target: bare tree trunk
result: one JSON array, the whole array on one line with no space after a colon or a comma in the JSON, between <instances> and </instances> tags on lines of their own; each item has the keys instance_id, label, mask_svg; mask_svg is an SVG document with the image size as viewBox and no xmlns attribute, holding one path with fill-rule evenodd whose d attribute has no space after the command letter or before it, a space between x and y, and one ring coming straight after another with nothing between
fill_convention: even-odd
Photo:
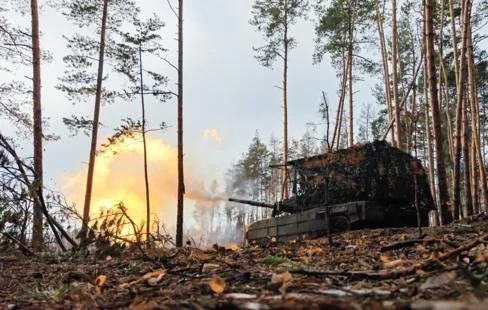
<instances>
[{"instance_id":1,"label":"bare tree trunk","mask_svg":"<svg viewBox=\"0 0 488 310\"><path fill-rule=\"evenodd\" d=\"M348 145L349 147L353 146L354 142L353 131L354 126L353 125L354 121L353 120L353 78L352 74L353 70L352 69L353 65L352 44L350 44L348 54L348 61L349 65L348 70L348 81L349 91L348 89L349 97L349 114L348 135Z\"/></svg>"},{"instance_id":2,"label":"bare tree trunk","mask_svg":"<svg viewBox=\"0 0 488 310\"><path fill-rule=\"evenodd\" d=\"M284 148L283 152L284 162L283 179L284 177L283 190L284 194L283 198L288 200L288 180L289 182L288 173L288 169L286 165L288 161L288 120L287 97L287 90L288 68L288 46L289 42L288 33L288 27L287 14L288 10L287 3L285 0L284 19L284 49L283 72L283 83L282 87L283 91L283 99L284 131Z\"/></svg>"},{"instance_id":3,"label":"bare tree trunk","mask_svg":"<svg viewBox=\"0 0 488 310\"><path fill-rule=\"evenodd\" d=\"M453 5L453 1L449 0L450 23L451 33L451 43L453 50L453 56L455 69L454 74L455 72L455 79L456 85L458 85L459 75L460 72L459 67L459 63L458 52L456 34L456 27L454 10Z\"/></svg>"},{"instance_id":4,"label":"bare tree trunk","mask_svg":"<svg viewBox=\"0 0 488 310\"><path fill-rule=\"evenodd\" d=\"M353 146L354 142L354 122L353 115L354 113L353 104L353 59L354 23L355 23L353 10L350 10L349 22L348 37L349 42L348 45L348 80L349 92L348 90L349 96L349 106L348 141L348 145L349 147Z\"/></svg>"},{"instance_id":5,"label":"bare tree trunk","mask_svg":"<svg viewBox=\"0 0 488 310\"><path fill-rule=\"evenodd\" d=\"M383 76L385 87L385 95L388 117L388 121L391 122L393 118L391 96L390 79L389 74L388 61L388 57L386 49L385 37L383 25L383 16L380 11L379 6L379 0L376 3L376 17L378 28L382 59L383 71ZM392 128L390 132L391 136L392 145L396 145L395 138L394 129Z\"/></svg>"},{"instance_id":6,"label":"bare tree trunk","mask_svg":"<svg viewBox=\"0 0 488 310\"><path fill-rule=\"evenodd\" d=\"M469 93L471 105L472 125L472 137L475 147L477 160L479 167L479 184L481 188L483 206L481 210L486 211L488 206L488 192L484 159L482 153L480 139L480 132L479 121L480 117L479 110L479 105L477 93L474 58L473 53L473 49L471 25L468 23L467 49L466 53L467 59L468 79Z\"/></svg>"},{"instance_id":7,"label":"bare tree trunk","mask_svg":"<svg viewBox=\"0 0 488 310\"><path fill-rule=\"evenodd\" d=\"M401 132L400 108L399 104L398 91L398 44L397 21L397 1L393 0L392 3L392 59L393 93L394 109L395 123L396 147L402 149Z\"/></svg>"},{"instance_id":8,"label":"bare tree trunk","mask_svg":"<svg viewBox=\"0 0 488 310\"><path fill-rule=\"evenodd\" d=\"M433 6L434 0L425 0L424 4L425 39L427 63L427 67L429 94L429 98L432 114L432 121L434 133L434 144L437 157L436 166L437 164L437 175L439 191L441 221L443 225L452 222L452 216L451 209L449 205L449 197L446 180L446 174L444 156L442 149L442 137L440 116L440 112L437 93L437 80L435 64L434 42L433 21Z\"/></svg>"},{"instance_id":9,"label":"bare tree trunk","mask_svg":"<svg viewBox=\"0 0 488 310\"><path fill-rule=\"evenodd\" d=\"M470 156L471 162L470 166L471 184L471 188L473 204L473 213L476 214L480 212L480 207L479 194L478 190L479 186L478 180L479 180L477 157L477 153L476 146L474 141L474 137L472 135L471 141ZM472 116L473 118L473 114L472 112Z\"/></svg>"},{"instance_id":10,"label":"bare tree trunk","mask_svg":"<svg viewBox=\"0 0 488 310\"><path fill-rule=\"evenodd\" d=\"M467 112L467 105L466 100L463 100L462 115L462 137L463 159L464 177L465 181L464 185L465 189L465 206L466 216L471 216L473 213L473 209L471 189L470 166L469 141L468 117ZM463 217L462 209L460 211L461 217Z\"/></svg>"},{"instance_id":11,"label":"bare tree trunk","mask_svg":"<svg viewBox=\"0 0 488 310\"><path fill-rule=\"evenodd\" d=\"M345 53L343 50L343 60L342 71L343 73L341 81L341 87L339 101L337 111L336 119L334 129L331 146L332 150L337 141L337 150L339 147L340 134L342 123L342 114L345 98L347 78L348 59L346 59Z\"/></svg>"},{"instance_id":12,"label":"bare tree trunk","mask_svg":"<svg viewBox=\"0 0 488 310\"><path fill-rule=\"evenodd\" d=\"M179 0L178 11L178 99L177 107L178 129L178 168L177 211L176 244L177 247L182 247L183 243L183 222L184 200L185 189L184 180L183 153L183 0Z\"/></svg>"},{"instance_id":13,"label":"bare tree trunk","mask_svg":"<svg viewBox=\"0 0 488 310\"><path fill-rule=\"evenodd\" d=\"M430 121L431 119L429 113L428 96L428 92L427 79L424 79L424 95L425 105L424 109L425 113L425 123L427 143L428 156L428 160L429 182L432 195L436 204L438 203L436 187L435 184L434 157L431 138ZM426 66L424 66L424 76L426 76ZM426 57L423 61L426 62Z\"/></svg>"},{"instance_id":14,"label":"bare tree trunk","mask_svg":"<svg viewBox=\"0 0 488 310\"><path fill-rule=\"evenodd\" d=\"M103 73L105 50L105 38L107 19L108 4L109 0L104 0L103 5L103 11L101 24L100 43L98 66L98 70L95 101L92 133L87 178L85 197L84 203L82 227L80 235L81 243L82 247L86 245L91 202L93 179L95 165L97 141L100 109L102 91Z\"/></svg>"},{"instance_id":15,"label":"bare tree trunk","mask_svg":"<svg viewBox=\"0 0 488 310\"><path fill-rule=\"evenodd\" d=\"M145 113L144 92L143 75L142 52L142 47L139 43L139 54L140 84L141 102L142 124L142 130L141 135L142 133L143 147L143 160L144 176L145 184L146 206L146 240L149 241L150 231L150 202L149 183L147 161L147 154L146 131L146 120Z\"/></svg>"},{"instance_id":16,"label":"bare tree trunk","mask_svg":"<svg viewBox=\"0 0 488 310\"><path fill-rule=\"evenodd\" d=\"M467 6L470 0L466 0L462 6L462 43L460 58L458 77L456 88L456 119L455 130L456 134L455 145L454 170L453 190L454 200L454 218L458 220L460 213L460 172L461 150L462 149L461 142L461 135L462 112L464 97L464 90L466 71L466 51L468 23L470 19L469 14L469 10Z\"/></svg>"},{"instance_id":17,"label":"bare tree trunk","mask_svg":"<svg viewBox=\"0 0 488 310\"><path fill-rule=\"evenodd\" d=\"M33 195L37 195L39 198L43 196L43 144L41 98L41 59L40 50L39 27L39 20L37 0L31 0L32 29L31 27L32 45L33 75L33 118L34 128L33 132L34 166L34 182ZM43 217L42 208L37 199L34 199L33 210L32 245L33 251L42 251L43 241Z\"/></svg>"}]
</instances>

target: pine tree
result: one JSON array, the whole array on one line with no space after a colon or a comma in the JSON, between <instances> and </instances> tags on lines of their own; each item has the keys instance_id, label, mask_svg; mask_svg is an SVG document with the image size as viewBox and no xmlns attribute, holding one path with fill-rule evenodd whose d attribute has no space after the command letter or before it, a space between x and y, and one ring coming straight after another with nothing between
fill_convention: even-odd
<instances>
[{"instance_id":1,"label":"pine tree","mask_svg":"<svg viewBox=\"0 0 488 310\"><path fill-rule=\"evenodd\" d=\"M267 44L254 49L256 53L256 58L264 67L271 67L278 58L283 62L283 78L282 82L283 102L283 125L284 129L283 142L283 161L285 164L288 160L288 99L287 95L288 79L289 51L296 46L296 41L290 34L291 27L301 18L305 17L308 11L308 0L256 0L252 7L252 13L253 17L250 24L256 27L258 31L262 31ZM284 171L284 181L283 186L284 198L288 198L288 189L287 184L288 176L288 172L285 166Z\"/></svg>"}]
</instances>

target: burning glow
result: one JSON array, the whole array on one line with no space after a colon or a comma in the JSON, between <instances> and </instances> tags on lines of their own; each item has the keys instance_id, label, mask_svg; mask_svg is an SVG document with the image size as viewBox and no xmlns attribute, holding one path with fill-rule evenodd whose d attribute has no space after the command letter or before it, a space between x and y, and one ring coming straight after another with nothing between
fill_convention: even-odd
<instances>
[{"instance_id":1,"label":"burning glow","mask_svg":"<svg viewBox=\"0 0 488 310\"><path fill-rule=\"evenodd\" d=\"M221 133L215 128L207 128L203 130L202 137L205 141L210 141L219 144L221 144L223 140Z\"/></svg>"},{"instance_id":2,"label":"burning glow","mask_svg":"<svg viewBox=\"0 0 488 310\"><path fill-rule=\"evenodd\" d=\"M128 138L99 154L96 159L91 208L91 218L97 217L103 209L110 208L119 202L123 202L127 208L128 215L138 224L146 221L146 209L145 188L143 168L143 146L141 137L137 136L133 138ZM156 215L160 222L173 226L176 220L177 166L177 150L159 139L148 135L147 143L151 217L153 222ZM86 165L74 173L68 176L65 181L65 191L70 201L74 201L82 214L86 180ZM220 198L206 194L203 181L199 176L185 173L186 200L193 200L193 204L197 202L218 202ZM185 162L185 171L193 171L189 163ZM185 203L186 210L191 212L192 204Z\"/></svg>"}]
</instances>

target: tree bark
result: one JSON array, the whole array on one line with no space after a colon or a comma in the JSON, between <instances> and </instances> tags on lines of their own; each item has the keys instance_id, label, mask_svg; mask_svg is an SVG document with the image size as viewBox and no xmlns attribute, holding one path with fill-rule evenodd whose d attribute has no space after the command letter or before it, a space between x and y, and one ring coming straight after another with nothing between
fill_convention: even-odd
<instances>
[{"instance_id":1,"label":"tree bark","mask_svg":"<svg viewBox=\"0 0 488 310\"><path fill-rule=\"evenodd\" d=\"M380 11L379 7L379 3L377 0L376 5L376 16L378 28L380 44L382 60L383 70L383 76L385 87L385 97L387 109L388 119L389 122L392 122L393 116L392 110L391 93L391 89L389 72L388 63L388 57L386 47L384 30L383 23L383 17ZM391 136L392 145L396 145L394 130L393 127L390 132Z\"/></svg>"},{"instance_id":2,"label":"tree bark","mask_svg":"<svg viewBox=\"0 0 488 310\"><path fill-rule=\"evenodd\" d=\"M473 213L472 194L471 189L470 166L469 141L469 136L467 104L465 99L463 100L462 115L462 140L463 162L464 173L465 203L465 213L462 212L462 208L460 213L461 217L465 216L471 216Z\"/></svg>"},{"instance_id":3,"label":"tree bark","mask_svg":"<svg viewBox=\"0 0 488 310\"><path fill-rule=\"evenodd\" d=\"M87 178L85 197L84 203L82 227L80 235L81 242L81 246L86 246L89 219L90 215L90 210L95 163L98 131L102 90L103 73L105 50L105 40L108 6L109 0L104 0L103 5L103 9L101 25L99 57L98 62L98 69L96 90L94 110L92 133Z\"/></svg>"},{"instance_id":4,"label":"tree bark","mask_svg":"<svg viewBox=\"0 0 488 310\"><path fill-rule=\"evenodd\" d=\"M179 0L178 13L178 97L177 108L178 130L177 134L178 136L178 155L177 153L178 161L178 168L177 211L176 243L176 247L182 247L183 243L183 223L184 201L185 188L184 181L183 143L183 0Z\"/></svg>"},{"instance_id":5,"label":"tree bark","mask_svg":"<svg viewBox=\"0 0 488 310\"><path fill-rule=\"evenodd\" d=\"M43 194L43 144L41 98L41 65L39 23L38 5L37 0L31 0L31 8L32 26L31 30L32 42L33 79L33 134L34 166L34 182L33 195L36 195L40 198ZM42 251L43 241L43 219L42 206L37 202L40 200L34 199L33 210L32 243L32 247L34 251Z\"/></svg>"},{"instance_id":6,"label":"tree bark","mask_svg":"<svg viewBox=\"0 0 488 310\"><path fill-rule=\"evenodd\" d=\"M150 202L149 183L147 161L147 154L146 131L146 124L144 94L143 74L142 53L142 47L140 43L139 48L139 52L140 86L141 102L142 124L142 130L141 135L142 133L143 147L143 161L144 177L145 185L146 207L146 240L149 241L150 231Z\"/></svg>"},{"instance_id":7,"label":"tree bark","mask_svg":"<svg viewBox=\"0 0 488 310\"><path fill-rule=\"evenodd\" d=\"M402 149L401 130L400 110L398 94L398 51L397 16L397 1L393 0L392 3L392 71L393 93L394 109L395 123L396 147Z\"/></svg>"},{"instance_id":8,"label":"tree bark","mask_svg":"<svg viewBox=\"0 0 488 310\"><path fill-rule=\"evenodd\" d=\"M282 87L283 93L283 110L284 122L283 120L284 128L284 143L283 158L284 162L283 179L283 198L287 200L289 195L288 190L288 169L286 165L288 161L288 120L287 97L287 91L288 69L288 49L289 45L288 30L288 5L286 0L285 0L284 5L285 5L284 12L284 38L283 36L284 44L283 72L283 83Z\"/></svg>"},{"instance_id":9,"label":"tree bark","mask_svg":"<svg viewBox=\"0 0 488 310\"><path fill-rule=\"evenodd\" d=\"M434 145L437 158L436 164L437 166L437 178L439 190L440 211L441 221L443 225L452 222L452 214L449 202L449 197L446 180L446 174L443 150L442 149L442 136L440 118L440 112L437 91L437 80L435 64L434 42L433 21L433 6L434 0L424 0L425 41L426 49L429 96L430 105L432 113L432 121L434 133Z\"/></svg>"},{"instance_id":10,"label":"tree bark","mask_svg":"<svg viewBox=\"0 0 488 310\"><path fill-rule=\"evenodd\" d=\"M468 81L469 91L469 96L471 105L472 123L471 121L472 129L472 137L475 147L477 160L479 167L479 184L481 188L482 200L483 204L482 211L487 211L488 201L488 191L485 168L484 159L482 153L480 138L480 131L479 122L480 118L479 109L478 94L476 84L475 68L473 51L472 34L471 25L468 25L467 48L466 54L467 58Z\"/></svg>"},{"instance_id":11,"label":"tree bark","mask_svg":"<svg viewBox=\"0 0 488 310\"><path fill-rule=\"evenodd\" d=\"M348 84L349 88L348 92L349 94L349 110L348 137L348 147L352 147L354 143L354 135L353 102L353 46L354 24L354 13L351 9L349 18L348 41L349 39L348 46Z\"/></svg>"},{"instance_id":12,"label":"tree bark","mask_svg":"<svg viewBox=\"0 0 488 310\"><path fill-rule=\"evenodd\" d=\"M467 34L469 19L469 11L468 7L470 0L464 0L462 6L462 34L461 39L462 41L461 46L460 62L458 68L456 90L456 113L455 134L456 132L455 141L454 174L453 186L454 206L454 219L459 219L461 206L460 205L460 166L462 146L461 145L461 139L462 133L461 131L464 95L464 91L466 71L466 54ZM453 50L458 47L453 46Z\"/></svg>"},{"instance_id":13,"label":"tree bark","mask_svg":"<svg viewBox=\"0 0 488 310\"><path fill-rule=\"evenodd\" d=\"M342 71L343 73L341 81L341 87L339 101L337 109L337 112L331 146L333 150L335 143L338 150L340 142L340 134L342 122L342 114L345 98L346 89L347 83L347 76L348 60L346 57L345 51L343 51L343 60Z\"/></svg>"}]
</instances>

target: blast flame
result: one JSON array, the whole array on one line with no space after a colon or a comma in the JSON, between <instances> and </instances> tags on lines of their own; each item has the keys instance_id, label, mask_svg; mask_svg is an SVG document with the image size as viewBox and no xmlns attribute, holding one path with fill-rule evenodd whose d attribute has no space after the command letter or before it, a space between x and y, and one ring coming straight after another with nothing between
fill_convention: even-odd
<instances>
[{"instance_id":1,"label":"blast flame","mask_svg":"<svg viewBox=\"0 0 488 310\"><path fill-rule=\"evenodd\" d=\"M145 223L146 213L145 188L143 170L143 145L140 135L131 138L127 138L115 145L111 145L97 156L94 173L91 209L91 218L97 217L102 210L109 208L122 201L127 208L127 212L136 224ZM172 227L176 220L177 166L177 154L176 149L170 146L160 139L147 135L147 154L149 178L151 213L156 215L161 222L168 224ZM185 203L185 207L190 215L193 203L202 201L218 203L221 199L213 193L209 195L205 192L203 178L191 173L186 173L185 178L187 190L185 201L193 200L189 203ZM75 202L81 214L84 199L86 179L86 168L84 167L65 178L65 191L69 200ZM192 172L197 170L189 168L189 164L185 163L188 171Z\"/></svg>"}]
</instances>

